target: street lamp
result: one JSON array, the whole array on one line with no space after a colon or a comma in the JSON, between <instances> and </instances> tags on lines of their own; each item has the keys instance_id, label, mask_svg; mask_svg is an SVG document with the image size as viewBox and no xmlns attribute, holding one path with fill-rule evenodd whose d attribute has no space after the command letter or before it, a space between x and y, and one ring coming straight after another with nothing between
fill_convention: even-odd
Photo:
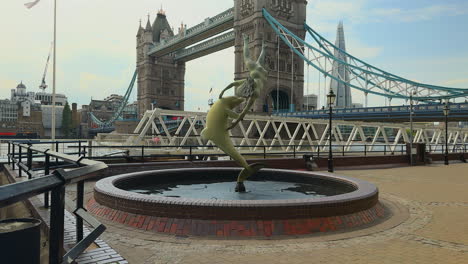
<instances>
[{"instance_id":1,"label":"street lamp","mask_svg":"<svg viewBox=\"0 0 468 264\"><path fill-rule=\"evenodd\" d=\"M336 97L336 96L331 88L327 96L327 101L329 108L329 126L328 130L329 146L328 168L328 172L332 172L334 171L333 166L333 162L332 143L332 107L335 101Z\"/></svg>"},{"instance_id":2,"label":"street lamp","mask_svg":"<svg viewBox=\"0 0 468 264\"><path fill-rule=\"evenodd\" d=\"M443 107L443 112L445 116L445 158L445 165L447 165L449 164L448 159L448 117L450 110L448 103L449 102L446 102L444 108Z\"/></svg>"}]
</instances>

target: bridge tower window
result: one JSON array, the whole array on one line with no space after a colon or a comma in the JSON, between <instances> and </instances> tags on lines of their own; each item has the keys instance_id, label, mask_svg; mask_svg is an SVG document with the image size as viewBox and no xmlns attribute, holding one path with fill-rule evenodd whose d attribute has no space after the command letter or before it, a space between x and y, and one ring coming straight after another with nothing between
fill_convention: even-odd
<instances>
[{"instance_id":1,"label":"bridge tower window","mask_svg":"<svg viewBox=\"0 0 468 264\"><path fill-rule=\"evenodd\" d=\"M279 62L279 71L284 72L285 70L285 61L280 59Z\"/></svg>"}]
</instances>

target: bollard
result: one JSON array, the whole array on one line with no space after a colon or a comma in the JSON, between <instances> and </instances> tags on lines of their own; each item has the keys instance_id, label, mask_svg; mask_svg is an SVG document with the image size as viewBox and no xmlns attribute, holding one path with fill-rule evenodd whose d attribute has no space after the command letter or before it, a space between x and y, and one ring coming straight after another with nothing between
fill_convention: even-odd
<instances>
[{"instance_id":1,"label":"bollard","mask_svg":"<svg viewBox=\"0 0 468 264\"><path fill-rule=\"evenodd\" d=\"M17 263L40 264L40 227L41 221L37 219L23 218L18 219L12 219L0 220L0 241L2 256L1 254L2 263Z\"/></svg>"}]
</instances>

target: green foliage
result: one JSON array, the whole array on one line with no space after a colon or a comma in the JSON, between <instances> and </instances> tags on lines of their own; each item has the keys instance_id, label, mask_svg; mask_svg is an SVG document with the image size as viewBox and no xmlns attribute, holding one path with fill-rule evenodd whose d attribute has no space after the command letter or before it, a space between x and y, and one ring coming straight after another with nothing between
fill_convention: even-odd
<instances>
[{"instance_id":1,"label":"green foliage","mask_svg":"<svg viewBox=\"0 0 468 264\"><path fill-rule=\"evenodd\" d=\"M405 130L407 131L406 132L409 137L411 134L411 132L409 128ZM416 134L416 131L413 130L413 136L412 134L413 138Z\"/></svg>"},{"instance_id":2,"label":"green foliage","mask_svg":"<svg viewBox=\"0 0 468 264\"><path fill-rule=\"evenodd\" d=\"M65 138L69 138L71 136L72 130L72 112L68 103L67 101L63 110L62 121L62 131Z\"/></svg>"}]
</instances>

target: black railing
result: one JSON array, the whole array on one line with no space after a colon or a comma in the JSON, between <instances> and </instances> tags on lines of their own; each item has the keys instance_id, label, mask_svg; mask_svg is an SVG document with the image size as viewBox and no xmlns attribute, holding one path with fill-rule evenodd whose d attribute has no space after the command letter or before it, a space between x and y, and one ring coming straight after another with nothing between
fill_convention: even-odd
<instances>
[{"instance_id":1,"label":"black railing","mask_svg":"<svg viewBox=\"0 0 468 264\"><path fill-rule=\"evenodd\" d=\"M93 146L87 145L85 146L68 146L68 148L78 148L78 152L86 156L90 159L106 160L119 159L138 159L143 160L146 158L179 158L193 160L197 157L221 157L226 155L222 153L214 151L217 147L216 146L196 145L173 146L169 145L161 145L149 146L145 145L99 146ZM298 145L287 145L234 145L238 148L254 148L257 150L248 152L242 151L242 155L247 156L261 156L265 159L269 157L285 155L291 155L294 157L301 156L305 154L320 157L323 153L328 154L328 144L317 145L319 144L309 145L304 144ZM385 155L389 154L393 155L398 154L405 155L406 151L406 144L400 144L393 146L382 144L354 144L350 146L342 145L333 145L332 152L339 155L344 156L347 154L358 154L366 156L377 153L381 153ZM124 154L123 156L99 155L92 155L94 149L118 149L123 150L112 154ZM184 149L188 153L174 154L166 153L150 154L150 149L174 149L176 148ZM197 153L196 150L205 150L201 153ZM284 152L283 148L290 149ZM212 149L214 152L207 152ZM130 151L135 154L130 155Z\"/></svg>"},{"instance_id":2,"label":"black railing","mask_svg":"<svg viewBox=\"0 0 468 264\"><path fill-rule=\"evenodd\" d=\"M64 143L63 148L64 153L67 148L74 149L78 151L67 151L67 154L80 155L84 156L89 159L106 161L105 160L125 159L129 161L134 160L138 160L145 161L145 159L158 158L175 158L191 160L200 159L200 157L225 157L226 155L215 150L217 146L195 145L153 145L132 145L110 146L101 146L93 145L91 141L57 141L52 143L57 151L59 144ZM305 155L312 155L318 157L328 154L328 145L309 144L293 145L236 145L235 147L242 149L255 147L256 151L241 151L243 156L253 156L267 158L278 156L292 155L294 157ZM349 146L344 145L334 144L332 150L334 155L346 156L347 154L365 156L379 154L388 155L406 155L406 144L389 145L387 144L353 144ZM433 153L443 153L444 149L444 144L426 144L426 152ZM450 148L450 152L455 153L467 153L467 143L461 143L459 144L451 144ZM184 149L188 153L151 153L151 149ZM118 149L119 151L112 152L100 155L92 152L93 150L106 149ZM57 162L50 168L59 168L68 166L69 165L57 164ZM35 142L31 144L51 144L51 142ZM75 143L71 145L65 147L65 143ZM13 152L16 152L13 145ZM196 151L203 149L203 152ZM284 148L289 148L285 152ZM10 151L10 145L8 150Z\"/></svg>"},{"instance_id":3,"label":"black railing","mask_svg":"<svg viewBox=\"0 0 468 264\"><path fill-rule=\"evenodd\" d=\"M45 206L49 208L49 197L48 192L51 192L49 244L49 264L67 263L71 263L94 242L97 237L105 230L106 227L85 211L83 203L84 199L84 181L93 177L91 173L104 169L108 166L105 163L74 156L36 147L31 144L23 144L16 142L8 142L8 148L9 152L8 157L8 163L12 169L18 168L18 175L20 178L23 172L27 174L28 180L11 184L0 186L0 207L8 206L16 202L24 200L36 195L45 193ZM65 253L63 248L64 236L64 230L65 190L65 186L76 182L77 196L75 208L73 212L76 217L76 227L77 241L74 247ZM95 229L83 239L83 220ZM34 164L34 158L43 157L43 167L39 168L40 163ZM38 169L44 170L44 175L37 174ZM64 167L74 168L66 171L65 172ZM26 163L23 162L23 157L26 157ZM50 172L52 168L56 169L51 173ZM56 160L51 163L51 158Z\"/></svg>"}]
</instances>

